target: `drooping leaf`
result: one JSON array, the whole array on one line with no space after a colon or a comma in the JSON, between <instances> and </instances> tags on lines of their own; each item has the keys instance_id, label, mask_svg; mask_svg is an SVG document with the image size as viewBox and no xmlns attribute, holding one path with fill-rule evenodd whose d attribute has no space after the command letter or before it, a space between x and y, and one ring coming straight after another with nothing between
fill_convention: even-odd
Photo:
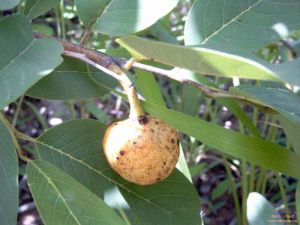
<instances>
[{"instance_id":1,"label":"drooping leaf","mask_svg":"<svg viewBox=\"0 0 300 225\"><path fill-rule=\"evenodd\" d=\"M238 93L247 97L253 98L266 105L270 106L277 111L287 118L295 122L300 123L300 97L287 90L269 87L261 87L252 85L248 85L240 85L236 87L231 89L230 91Z\"/></svg>"},{"instance_id":2,"label":"drooping leaf","mask_svg":"<svg viewBox=\"0 0 300 225\"><path fill-rule=\"evenodd\" d=\"M147 112L165 121L182 132L199 140L203 143L233 157L245 160L257 165L287 174L294 177L300 178L300 166L299 164L300 156L278 145L266 141L260 138L248 136L235 131L224 128L212 123L193 117L187 115L149 102L144 102L143 105Z\"/></svg>"},{"instance_id":3,"label":"drooping leaf","mask_svg":"<svg viewBox=\"0 0 300 225\"><path fill-rule=\"evenodd\" d=\"M165 103L160 90L159 86L156 81L154 75L146 71L138 70L135 71L136 80L135 85L136 83L137 88L140 92L145 98L148 101L161 105L165 105Z\"/></svg>"},{"instance_id":4,"label":"drooping leaf","mask_svg":"<svg viewBox=\"0 0 300 225\"><path fill-rule=\"evenodd\" d=\"M27 166L28 183L36 205L39 212L45 225L55 224L100 225L126 225L117 214L103 202L100 198L64 172L48 162L41 160L37 160L35 161L30 161Z\"/></svg>"},{"instance_id":5,"label":"drooping leaf","mask_svg":"<svg viewBox=\"0 0 300 225\"><path fill-rule=\"evenodd\" d=\"M199 111L200 101L203 97L201 94L201 92L195 88L190 86L191 85L184 84L182 87L182 94L181 92L182 100L182 112L189 115L194 116L198 115Z\"/></svg>"},{"instance_id":6,"label":"drooping leaf","mask_svg":"<svg viewBox=\"0 0 300 225\"><path fill-rule=\"evenodd\" d=\"M27 17L30 20L34 19L39 16L45 13L58 4L59 4L60 0L49 0L45 1L35 0L26 0L25 8L24 9L24 13Z\"/></svg>"},{"instance_id":7,"label":"drooping leaf","mask_svg":"<svg viewBox=\"0 0 300 225\"><path fill-rule=\"evenodd\" d=\"M129 1L123 0L107 0L103 1L95 0L87 2L82 0L76 0L76 6L80 17L84 24L89 27L89 26L93 25L94 30L101 33L113 36L119 36L126 35L137 32L143 30L152 25L158 20L162 17L169 13L177 4L179 0L163 0L165 1L153 0L152 1L144 0Z\"/></svg>"},{"instance_id":8,"label":"drooping leaf","mask_svg":"<svg viewBox=\"0 0 300 225\"><path fill-rule=\"evenodd\" d=\"M1 1L0 4L0 10L8 10L13 8L19 4L20 0L4 0L6 1Z\"/></svg>"},{"instance_id":9,"label":"drooping leaf","mask_svg":"<svg viewBox=\"0 0 300 225\"><path fill-rule=\"evenodd\" d=\"M2 108L8 104L15 100L40 79L49 73L58 65L63 61L60 55L62 53L63 49L58 41L47 39L34 39L30 24L23 15L16 14L16 15L5 17L0 20L0 59L1 57L0 66L0 108Z\"/></svg>"},{"instance_id":10,"label":"drooping leaf","mask_svg":"<svg viewBox=\"0 0 300 225\"><path fill-rule=\"evenodd\" d=\"M104 134L105 126L94 120L72 120L48 130L36 140L36 154L39 159L47 160L66 172L96 194L104 199L108 199L108 195L117 187L119 189L136 216L138 221L143 221L142 224L150 225L155 224L200 224L199 211L200 206L197 194L192 184L179 171L175 170L170 177L163 181L151 186L141 186L130 183L119 176L109 166L101 149L101 142Z\"/></svg>"},{"instance_id":11,"label":"drooping leaf","mask_svg":"<svg viewBox=\"0 0 300 225\"><path fill-rule=\"evenodd\" d=\"M96 77L98 81L97 84L91 80L86 67L85 63L73 58L65 57L63 63L58 67L50 74L42 79L31 88L30 88L26 94L34 97L46 99L62 100L79 99L86 99L98 97L102 96L110 92L110 89L114 88L117 84L117 81L101 71L90 67L91 72L91 76Z\"/></svg>"},{"instance_id":12,"label":"drooping leaf","mask_svg":"<svg viewBox=\"0 0 300 225\"><path fill-rule=\"evenodd\" d=\"M12 133L8 127L6 121L0 112L0 170L0 182L1 186L0 191L0 219L1 223L6 224L17 224L18 204L19 204L18 199L19 194L18 179L18 172L19 168L18 161L16 153L16 149L12 139Z\"/></svg>"},{"instance_id":13,"label":"drooping leaf","mask_svg":"<svg viewBox=\"0 0 300 225\"><path fill-rule=\"evenodd\" d=\"M272 27L273 26L280 23L291 31L296 30L300 28L300 21L298 20L300 11L300 0L279 0L275 1L261 0L255 0L251 1L245 0L220 1L196 0L193 5L187 17L184 34L185 41L186 45L202 45L206 47L240 55L249 55L254 51L268 44L281 38Z\"/></svg>"},{"instance_id":14,"label":"drooping leaf","mask_svg":"<svg viewBox=\"0 0 300 225\"><path fill-rule=\"evenodd\" d=\"M280 221L282 220L280 216L276 211L272 205L265 197L258 193L254 192L253 192L248 195L247 202L247 217L249 224L250 225L263 225L268 224L275 225L277 224L282 225L284 224Z\"/></svg>"},{"instance_id":15,"label":"drooping leaf","mask_svg":"<svg viewBox=\"0 0 300 225\"><path fill-rule=\"evenodd\" d=\"M149 59L169 65L187 69L196 72L215 76L236 77L264 80L270 80L279 81L278 76L266 67L254 61L235 55L230 54L215 50L205 48L193 47L187 47L171 44L147 40L133 36L117 39L117 42L125 48L135 57L139 59Z\"/></svg>"}]
</instances>

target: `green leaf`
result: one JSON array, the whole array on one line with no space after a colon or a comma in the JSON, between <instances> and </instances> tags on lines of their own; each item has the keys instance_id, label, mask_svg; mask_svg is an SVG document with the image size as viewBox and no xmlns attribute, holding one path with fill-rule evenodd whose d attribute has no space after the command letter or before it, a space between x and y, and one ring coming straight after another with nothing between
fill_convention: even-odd
<instances>
[{"instance_id":1,"label":"green leaf","mask_svg":"<svg viewBox=\"0 0 300 225\"><path fill-rule=\"evenodd\" d=\"M296 218L299 218L300 216L300 183L298 180L297 184L296 193L296 201L295 199L296 203L295 203L296 205L296 216L297 214Z\"/></svg>"},{"instance_id":2,"label":"green leaf","mask_svg":"<svg viewBox=\"0 0 300 225\"><path fill-rule=\"evenodd\" d=\"M200 0L196 0L193 5L187 17L184 33L185 44L207 48L245 57L254 60L262 66L270 70L283 80L292 84L300 85L300 80L298 75L299 67L299 59L277 65L270 64L258 58L255 53L258 49L283 38L272 27L278 25L285 27L290 31L292 31L300 29L300 22L298 19L300 11L300 0L292 1L279 0L275 2L266 0L252 0L254 1L240 0L224 1L221 3L218 1Z\"/></svg>"},{"instance_id":3,"label":"green leaf","mask_svg":"<svg viewBox=\"0 0 300 225\"><path fill-rule=\"evenodd\" d=\"M201 99L203 99L203 96L202 96L200 91L193 87L187 84L183 84L182 87L182 91L181 95L182 99L182 112L189 115L193 116L197 116L199 112L199 108Z\"/></svg>"},{"instance_id":4,"label":"green leaf","mask_svg":"<svg viewBox=\"0 0 300 225\"><path fill-rule=\"evenodd\" d=\"M97 106L96 104L91 102L91 103L88 104L87 107L90 113L98 120L102 123L107 125L110 120L110 116L108 116L106 112L98 107Z\"/></svg>"},{"instance_id":5,"label":"green leaf","mask_svg":"<svg viewBox=\"0 0 300 225\"><path fill-rule=\"evenodd\" d=\"M13 8L19 4L20 0L6 0L4 1L0 1L0 10L8 10Z\"/></svg>"},{"instance_id":6,"label":"green leaf","mask_svg":"<svg viewBox=\"0 0 300 225\"><path fill-rule=\"evenodd\" d=\"M231 99L221 98L220 98L216 101L220 104L228 108L233 115L234 115L249 129L252 134L258 137L260 136L259 132L258 131L254 125L252 121L248 116L241 108L239 104L235 101ZM218 84L217 86L214 82L208 80L205 76L199 74L193 73L187 70L181 69L177 69L177 76L181 76L185 78L186 79L198 82L209 87L216 88L218 88Z\"/></svg>"},{"instance_id":7,"label":"green leaf","mask_svg":"<svg viewBox=\"0 0 300 225\"><path fill-rule=\"evenodd\" d=\"M50 74L42 79L31 88L30 88L26 94L37 98L59 100L82 99L88 99L102 96L110 92L110 89L114 88L117 84L117 81L109 76L103 72L93 68L90 68L91 76L96 77L97 81L97 85L90 77L86 67L86 64L78 60L69 57L65 57L63 63L58 67Z\"/></svg>"},{"instance_id":8,"label":"green leaf","mask_svg":"<svg viewBox=\"0 0 300 225\"><path fill-rule=\"evenodd\" d=\"M300 123L300 97L287 90L277 88L269 87L261 87L252 85L248 85L240 85L236 87L230 89L231 92L237 93L254 99L268 106L270 106L277 111L287 118L297 123Z\"/></svg>"},{"instance_id":9,"label":"green leaf","mask_svg":"<svg viewBox=\"0 0 300 225\"><path fill-rule=\"evenodd\" d=\"M193 117L187 115L149 102L144 102L143 106L147 112L165 121L182 132L199 140L203 143L233 157L245 160L257 165L287 174L287 175L300 178L300 166L299 164L300 156L278 145L266 141L260 138L247 136L235 131L226 129L215 124Z\"/></svg>"},{"instance_id":10,"label":"green leaf","mask_svg":"<svg viewBox=\"0 0 300 225\"><path fill-rule=\"evenodd\" d=\"M160 105L165 105L164 99L163 98L158 84L157 83L153 74L149 72L140 70L137 70L135 71L136 79L135 83L139 92L144 96L146 100Z\"/></svg>"},{"instance_id":11,"label":"green leaf","mask_svg":"<svg viewBox=\"0 0 300 225\"><path fill-rule=\"evenodd\" d=\"M23 15L16 14L16 15L5 17L0 20L0 59L1 57L0 66L0 109L17 99L20 96L30 87L40 79L49 73L58 65L63 61L60 55L63 51L61 44L57 41L48 39L34 39L31 26Z\"/></svg>"},{"instance_id":12,"label":"green leaf","mask_svg":"<svg viewBox=\"0 0 300 225\"><path fill-rule=\"evenodd\" d=\"M84 0L75 0L75 3L78 14L81 20L86 27L91 27L96 21L100 14L101 15L102 14L106 7L110 4L111 0L92 0L88 1Z\"/></svg>"},{"instance_id":13,"label":"green leaf","mask_svg":"<svg viewBox=\"0 0 300 225\"><path fill-rule=\"evenodd\" d=\"M104 125L94 120L72 120L48 130L36 140L36 154L39 159L47 160L61 169L70 175L93 192L104 199L109 199L110 190L119 189L134 213L138 221L143 221L142 224L150 225L157 224L179 224L200 224L199 211L200 207L198 195L192 184L187 180L183 174L176 170L165 180L154 185L148 186L141 186L130 183L119 176L109 166L101 149L101 144L105 128Z\"/></svg>"},{"instance_id":14,"label":"green leaf","mask_svg":"<svg viewBox=\"0 0 300 225\"><path fill-rule=\"evenodd\" d=\"M224 180L218 184L216 188L213 189L211 197L212 197L212 200L214 200L219 197L221 196L229 190L229 181L230 180L226 179Z\"/></svg>"},{"instance_id":15,"label":"green leaf","mask_svg":"<svg viewBox=\"0 0 300 225\"><path fill-rule=\"evenodd\" d=\"M24 9L24 13L27 17L30 20L34 19L39 16L45 13L54 7L58 4L59 4L60 0L49 0L45 1L35 0L26 0L25 8Z\"/></svg>"},{"instance_id":16,"label":"green leaf","mask_svg":"<svg viewBox=\"0 0 300 225\"><path fill-rule=\"evenodd\" d=\"M300 125L291 121L284 117L280 115L279 115L275 117L279 120L283 130L287 137L287 141L290 142L295 152L300 155L300 141L299 137L300 131Z\"/></svg>"},{"instance_id":17,"label":"green leaf","mask_svg":"<svg viewBox=\"0 0 300 225\"><path fill-rule=\"evenodd\" d=\"M282 80L294 85L300 86L300 78L299 74L300 68L300 58L297 58L292 61L288 61L283 63L277 64L272 65L268 66L272 71L276 71L276 73L280 76Z\"/></svg>"},{"instance_id":18,"label":"green leaf","mask_svg":"<svg viewBox=\"0 0 300 225\"><path fill-rule=\"evenodd\" d=\"M300 21L298 20L300 11L300 0L280 0L276 1L262 0L254 0L250 1L246 0L218 1L200 0L196 0L193 5L187 17L185 26L184 35L186 45L202 45L208 48L215 49L241 55L249 55L256 50L270 43L281 39L280 35L271 27L278 23L282 24L292 31L300 28Z\"/></svg>"},{"instance_id":19,"label":"green leaf","mask_svg":"<svg viewBox=\"0 0 300 225\"><path fill-rule=\"evenodd\" d=\"M80 17L84 24L88 27L94 24L94 30L101 33L113 36L123 36L143 30L149 27L172 10L177 4L179 0L166 0L162 1L158 0L151 0L153 1L143 0L130 1L124 0L104 0L106 1L95 0L87 2L83 0L76 0L76 6Z\"/></svg>"},{"instance_id":20,"label":"green leaf","mask_svg":"<svg viewBox=\"0 0 300 225\"><path fill-rule=\"evenodd\" d=\"M253 192L251 193L250 193L247 199L247 217L249 224L250 225L264 225L268 224L273 225L282 225L284 224L280 222L282 219L272 205L265 197L258 193L254 192Z\"/></svg>"},{"instance_id":21,"label":"green leaf","mask_svg":"<svg viewBox=\"0 0 300 225\"><path fill-rule=\"evenodd\" d=\"M93 225L125 225L125 224L118 215L103 202L103 200L86 188L77 181L53 165L45 161L38 160L36 161L30 161L27 166L28 183L35 202L43 221L46 225L55 224L64 224Z\"/></svg>"},{"instance_id":22,"label":"green leaf","mask_svg":"<svg viewBox=\"0 0 300 225\"><path fill-rule=\"evenodd\" d=\"M36 24L32 24L32 30L35 32L41 33L46 35L48 36L52 36L54 35L54 31L52 27L46 24L40 23L34 23Z\"/></svg>"},{"instance_id":23,"label":"green leaf","mask_svg":"<svg viewBox=\"0 0 300 225\"><path fill-rule=\"evenodd\" d=\"M15 145L14 145L12 133L6 121L1 113L0 114L0 160L0 182L1 186L0 193L0 219L1 223L6 224L17 224L18 204L19 206L18 197L19 193L18 180L18 176L19 168Z\"/></svg>"},{"instance_id":24,"label":"green leaf","mask_svg":"<svg viewBox=\"0 0 300 225\"><path fill-rule=\"evenodd\" d=\"M215 76L236 77L264 80L268 80L279 81L279 78L271 70L256 62L239 56L230 54L215 50L205 48L193 47L187 47L165 43L147 40L133 36L117 39L117 42L129 51L135 58L142 59L151 59L155 61L169 65L187 69L196 72Z\"/></svg>"}]
</instances>

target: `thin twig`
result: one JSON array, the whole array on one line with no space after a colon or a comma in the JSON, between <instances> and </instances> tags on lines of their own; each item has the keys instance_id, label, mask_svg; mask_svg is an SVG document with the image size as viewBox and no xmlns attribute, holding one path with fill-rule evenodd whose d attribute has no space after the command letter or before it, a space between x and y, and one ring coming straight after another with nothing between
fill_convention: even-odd
<instances>
[{"instance_id":1,"label":"thin twig","mask_svg":"<svg viewBox=\"0 0 300 225\"><path fill-rule=\"evenodd\" d=\"M88 41L89 41L92 31L89 27L84 34L80 41L80 45L85 46Z\"/></svg>"},{"instance_id":2,"label":"thin twig","mask_svg":"<svg viewBox=\"0 0 300 225\"><path fill-rule=\"evenodd\" d=\"M19 115L22 105L24 99L24 95L22 95L19 100L18 102L16 111L13 118L12 125L14 127L16 126L17 120L19 116Z\"/></svg>"},{"instance_id":3,"label":"thin twig","mask_svg":"<svg viewBox=\"0 0 300 225\"><path fill-rule=\"evenodd\" d=\"M17 140L14 132L15 130L14 126L13 128L12 126L1 112L0 113L0 120L1 120L8 130L8 131L10 134L12 141L14 144L17 151L18 157L24 161L29 162L30 160L31 159L27 157L22 150Z\"/></svg>"},{"instance_id":4,"label":"thin twig","mask_svg":"<svg viewBox=\"0 0 300 225\"><path fill-rule=\"evenodd\" d=\"M122 69L126 69L126 65L131 62L121 58L111 57L103 53L74 44L62 39L48 36L39 33L35 33L35 38L52 38L57 40L61 42L64 48L64 55L76 58L89 64L95 67L127 85L129 87L133 84L128 82L121 76L117 76L123 73ZM263 104L256 100L243 96L232 94L227 91L222 90L217 88L209 87L200 83L186 78L177 73L172 70L166 70L155 67L137 62L132 62L132 68L136 68L140 69L157 74L158 75L168 77L181 83L190 85L194 87L203 93L206 97L214 99L219 98L229 98L248 103L260 108L261 110L271 112L275 112L272 108Z\"/></svg>"},{"instance_id":5,"label":"thin twig","mask_svg":"<svg viewBox=\"0 0 300 225\"><path fill-rule=\"evenodd\" d=\"M128 81L128 80L112 71L101 65L96 63L92 60L88 58L85 54L73 52L68 51L64 51L64 55L75 58L79 59L84 62L85 62L94 67L106 73L116 79L120 81L125 83L128 87L133 83L129 82Z\"/></svg>"}]
</instances>

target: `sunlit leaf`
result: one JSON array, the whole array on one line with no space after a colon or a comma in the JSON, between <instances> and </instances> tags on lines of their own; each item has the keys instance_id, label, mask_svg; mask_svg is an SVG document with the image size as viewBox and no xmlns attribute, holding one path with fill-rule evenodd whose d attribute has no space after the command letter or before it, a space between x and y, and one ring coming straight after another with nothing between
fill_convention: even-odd
<instances>
[{"instance_id":1,"label":"sunlit leaf","mask_svg":"<svg viewBox=\"0 0 300 225\"><path fill-rule=\"evenodd\" d=\"M242 55L249 55L254 51L274 41L281 39L280 35L271 27L280 23L291 31L296 30L300 28L300 22L298 19L300 11L300 0L279 0L275 1L263 0L255 0L251 1L245 0L217 1L201 0L196 0L193 5L187 17L184 34L185 41L186 45L203 45L205 47Z\"/></svg>"},{"instance_id":2,"label":"sunlit leaf","mask_svg":"<svg viewBox=\"0 0 300 225\"><path fill-rule=\"evenodd\" d=\"M279 41L282 37L279 31L286 30L290 32L300 29L300 22L298 18L300 11L300 0L280 0L276 1L262 0L255 0L251 1L245 0L218 1L200 0L196 0L193 5L187 17L184 33L185 44L188 45L212 49L245 57L254 60L262 66L269 69L284 81L294 84L300 85L300 79L298 75L299 67L299 59L277 65L273 65L258 58L254 53L259 49L273 42ZM277 26L277 31L273 28Z\"/></svg>"},{"instance_id":3,"label":"sunlit leaf","mask_svg":"<svg viewBox=\"0 0 300 225\"><path fill-rule=\"evenodd\" d=\"M119 0L107 0L103 1L99 0L86 1L82 0L76 0L76 5L80 18L87 27L93 26L94 30L98 32L114 36L119 36L126 35L140 31L154 24L158 20L170 12L177 4L179 0L166 0L162 1L158 0L154 0L150 1L146 0L137 0L133 1Z\"/></svg>"},{"instance_id":4,"label":"sunlit leaf","mask_svg":"<svg viewBox=\"0 0 300 225\"><path fill-rule=\"evenodd\" d=\"M117 39L117 42L125 48L135 57L139 59L151 59L155 61L169 65L187 69L196 72L215 76L236 77L264 80L271 80L280 81L276 74L266 67L252 60L239 56L201 47L187 47L171 44L147 40L133 36Z\"/></svg>"},{"instance_id":5,"label":"sunlit leaf","mask_svg":"<svg viewBox=\"0 0 300 225\"><path fill-rule=\"evenodd\" d=\"M3 1L0 1L0 10L6 10L11 9L18 5L20 1L21 0L7 0Z\"/></svg>"}]
</instances>

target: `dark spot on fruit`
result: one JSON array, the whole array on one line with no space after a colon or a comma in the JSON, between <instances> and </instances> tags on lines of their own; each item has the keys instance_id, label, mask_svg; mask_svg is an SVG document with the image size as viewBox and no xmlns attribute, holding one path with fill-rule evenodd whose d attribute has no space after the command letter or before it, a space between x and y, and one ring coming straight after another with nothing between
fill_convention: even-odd
<instances>
[{"instance_id":1,"label":"dark spot on fruit","mask_svg":"<svg viewBox=\"0 0 300 225\"><path fill-rule=\"evenodd\" d=\"M179 145L179 139L177 139L177 145Z\"/></svg>"},{"instance_id":2,"label":"dark spot on fruit","mask_svg":"<svg viewBox=\"0 0 300 225\"><path fill-rule=\"evenodd\" d=\"M121 156L124 156L125 155L125 151L123 150L121 150L120 153Z\"/></svg>"},{"instance_id":3,"label":"dark spot on fruit","mask_svg":"<svg viewBox=\"0 0 300 225\"><path fill-rule=\"evenodd\" d=\"M156 178L157 181L161 181L160 180L159 176L158 178Z\"/></svg>"},{"instance_id":4,"label":"dark spot on fruit","mask_svg":"<svg viewBox=\"0 0 300 225\"><path fill-rule=\"evenodd\" d=\"M153 129L149 129L152 130L150 131L154 133L154 130Z\"/></svg>"},{"instance_id":5,"label":"dark spot on fruit","mask_svg":"<svg viewBox=\"0 0 300 225\"><path fill-rule=\"evenodd\" d=\"M173 139L171 139L171 143L174 144L175 142L175 140Z\"/></svg>"},{"instance_id":6,"label":"dark spot on fruit","mask_svg":"<svg viewBox=\"0 0 300 225\"><path fill-rule=\"evenodd\" d=\"M163 164L166 165L166 162L164 160Z\"/></svg>"},{"instance_id":7,"label":"dark spot on fruit","mask_svg":"<svg viewBox=\"0 0 300 225\"><path fill-rule=\"evenodd\" d=\"M115 159L119 160L119 157L118 157Z\"/></svg>"},{"instance_id":8,"label":"dark spot on fruit","mask_svg":"<svg viewBox=\"0 0 300 225\"><path fill-rule=\"evenodd\" d=\"M166 145L165 146L166 149L170 150L170 147Z\"/></svg>"},{"instance_id":9,"label":"dark spot on fruit","mask_svg":"<svg viewBox=\"0 0 300 225\"><path fill-rule=\"evenodd\" d=\"M134 140L133 144L135 145L136 143Z\"/></svg>"},{"instance_id":10,"label":"dark spot on fruit","mask_svg":"<svg viewBox=\"0 0 300 225\"><path fill-rule=\"evenodd\" d=\"M158 124L160 123L157 121L155 121L156 126Z\"/></svg>"},{"instance_id":11,"label":"dark spot on fruit","mask_svg":"<svg viewBox=\"0 0 300 225\"><path fill-rule=\"evenodd\" d=\"M149 121L147 117L147 116L144 115L138 118L138 120L139 124L143 125L141 124L147 124Z\"/></svg>"}]
</instances>

